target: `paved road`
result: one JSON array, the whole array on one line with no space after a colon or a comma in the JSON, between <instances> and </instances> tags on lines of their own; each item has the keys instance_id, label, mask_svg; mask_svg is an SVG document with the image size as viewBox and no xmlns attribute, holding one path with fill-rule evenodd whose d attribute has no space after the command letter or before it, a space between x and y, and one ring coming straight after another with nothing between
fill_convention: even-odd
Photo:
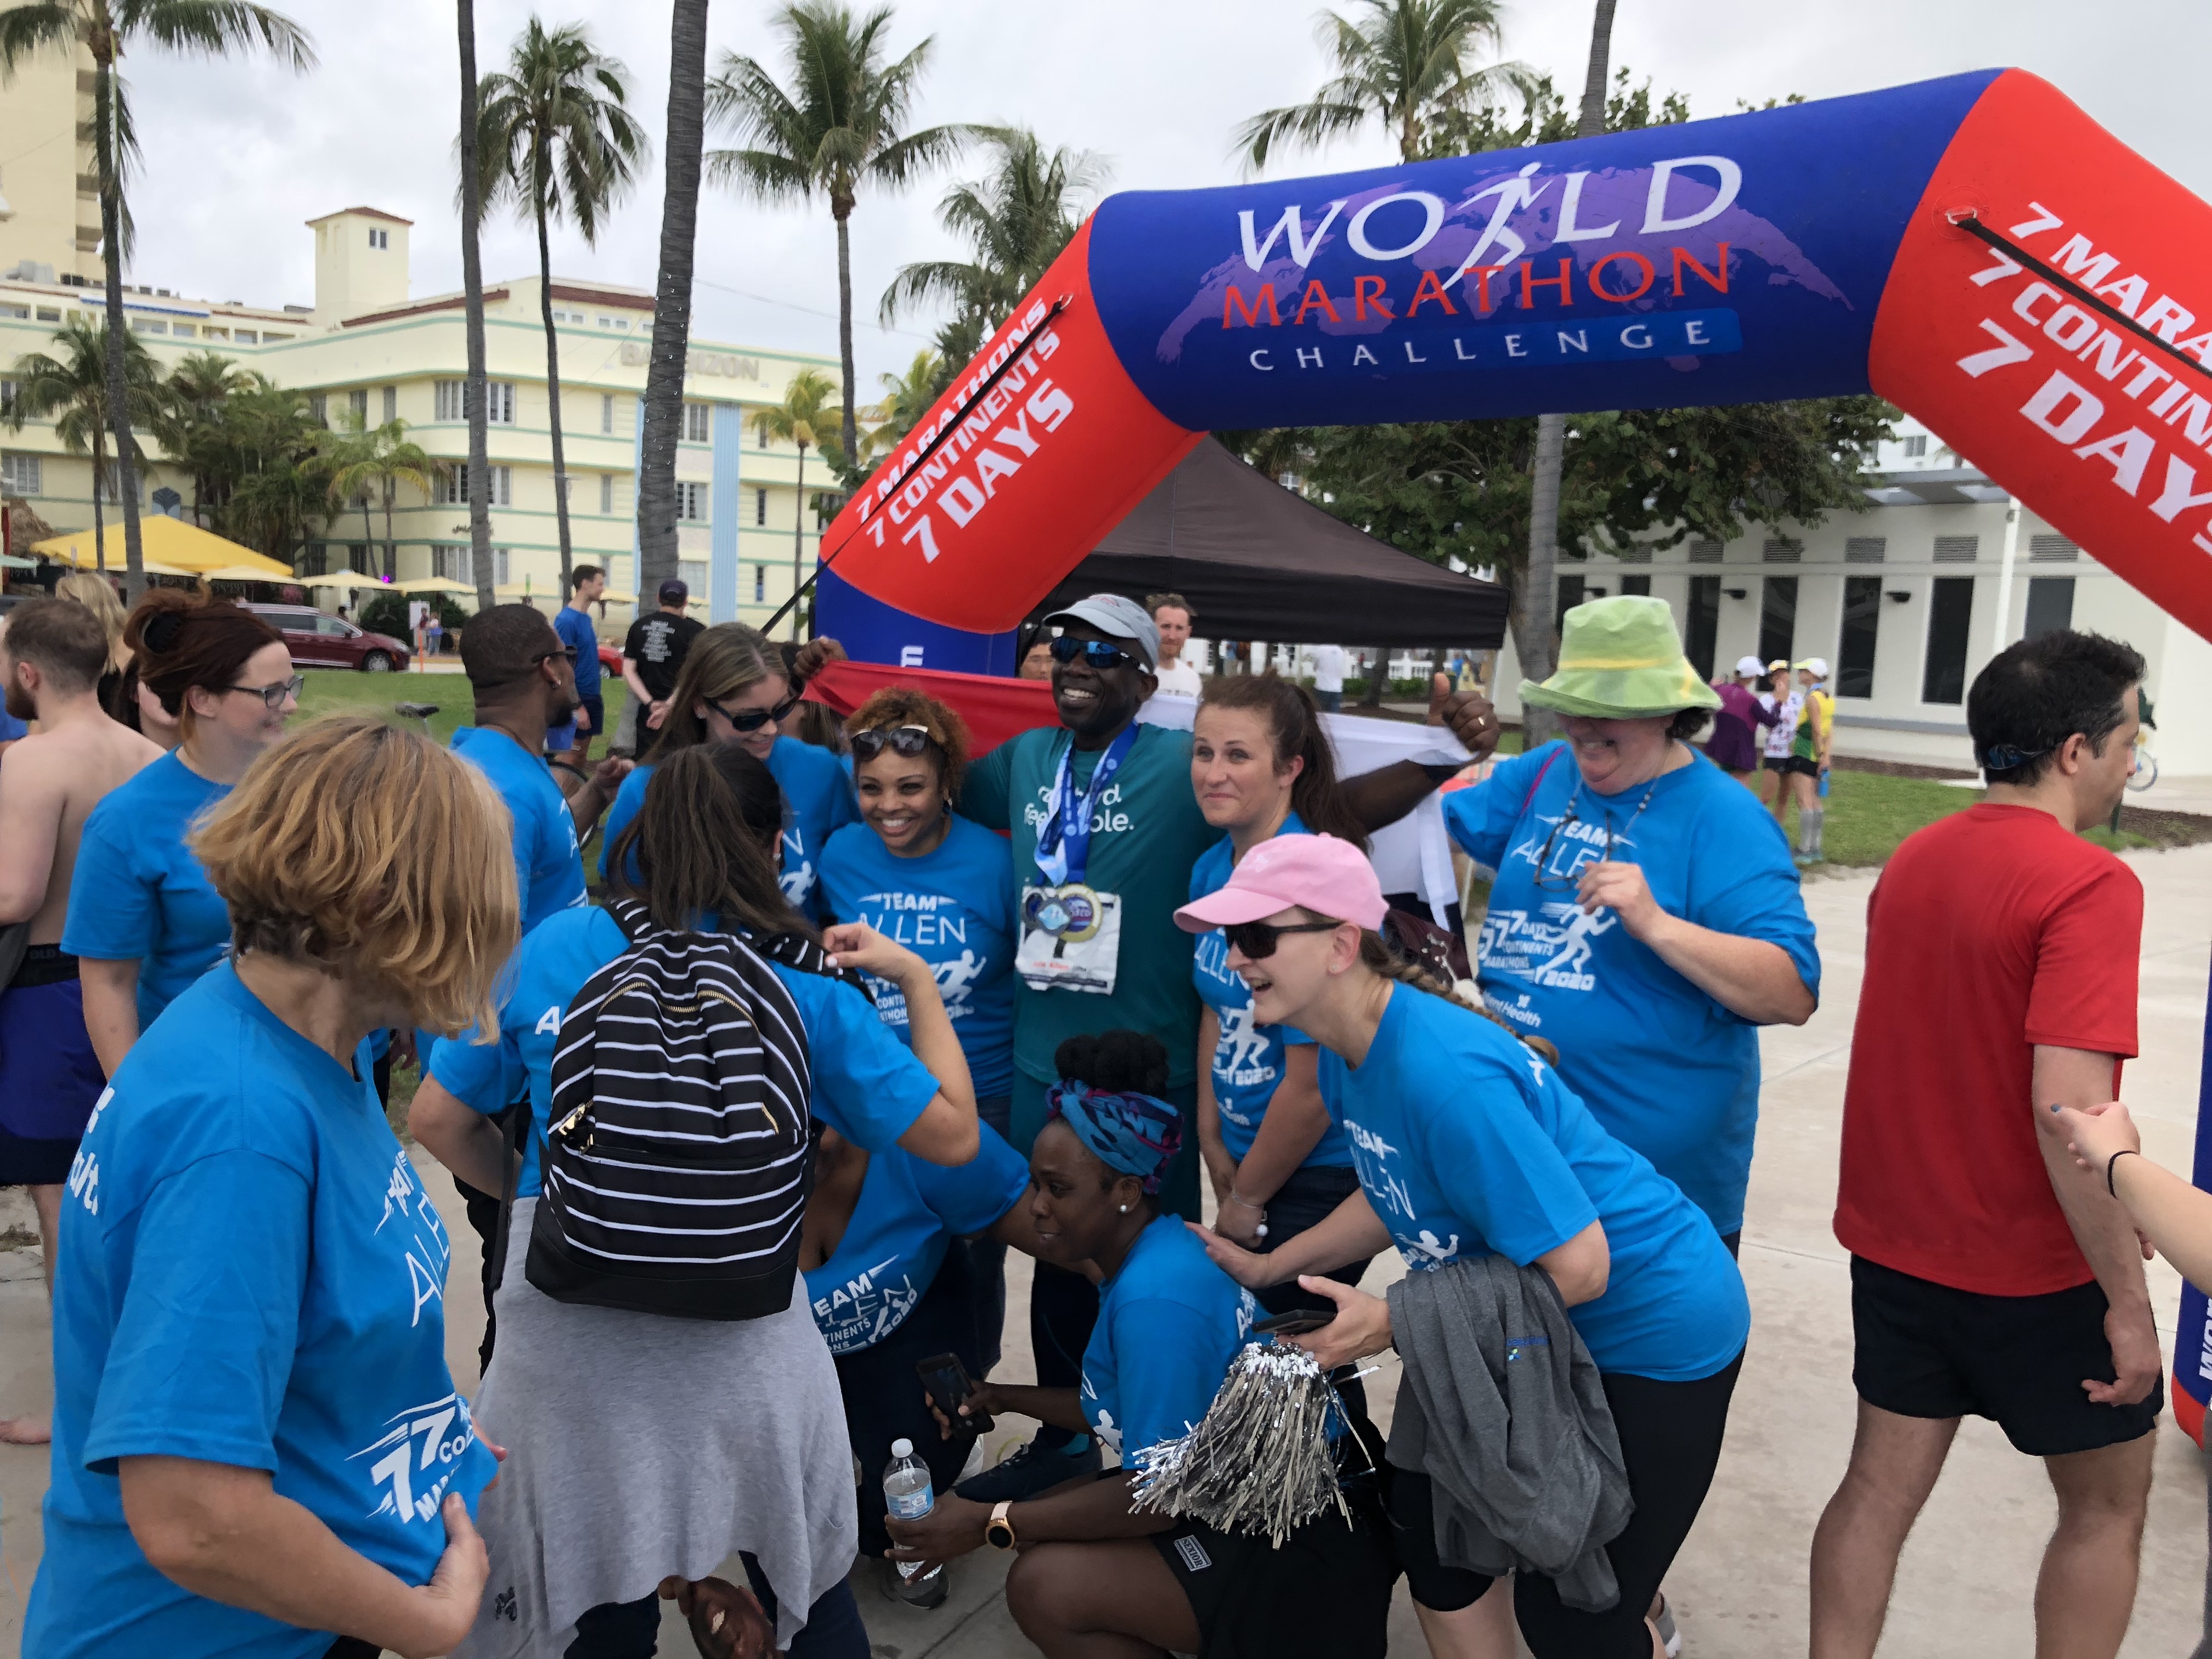
<instances>
[{"instance_id":1,"label":"paved road","mask_svg":"<svg viewBox=\"0 0 2212 1659\"><path fill-rule=\"evenodd\" d=\"M1753 1338L1714 1490L1669 1583L1692 1659L1771 1659L1804 1650L1808 1546L1813 1526L1847 1458L1852 1418L1847 1266L1829 1231L1842 1094L1863 957L1863 918L1870 872L1816 879L1807 891L1826 963L1825 1006L1804 1029L1765 1033L1766 1087L1742 1261L1754 1309ZM1971 1420L1905 1557L1883 1656L1895 1659L2032 1652L2031 1587L2054 1510L2039 1467L2014 1455L1992 1425ZM2142 970L2142 1060L2130 1066L2127 1090L2154 1156L2178 1169L2190 1163L2212 931L2212 847L2129 855L2148 890ZM2142 1595L2124 1653L2130 1659L2179 1659L2196 1642L2205 1555L2205 1482L2195 1449L2170 1420L2161 1425ZM865 1565L860 1589L878 1659L1010 1659L1034 1653L1005 1613L1002 1561L980 1556L958 1563L951 1604L922 1614L884 1601ZM0 1409L34 1405L45 1394L46 1310L33 1252L0 1249ZM8 1571L0 1588L0 1659L15 1659L22 1601L38 1558L41 1454L0 1447L0 1543ZM479 1317L465 1267L457 1272L449 1322L454 1371L471 1380ZM1026 1374L1025 1289L1017 1275L1008 1328L1007 1376ZM2161 1262L2151 1269L2159 1320L2171 1346L2180 1282ZM1401 1591L1391 1632L1395 1653L1425 1652ZM672 1658L692 1650L672 1620L660 1651ZM1370 1380L1370 1399L1389 1402L1395 1380L1389 1372ZM448 1224L466 1233L456 1204ZM0 1233L19 1212L0 1212Z\"/></svg>"}]
</instances>

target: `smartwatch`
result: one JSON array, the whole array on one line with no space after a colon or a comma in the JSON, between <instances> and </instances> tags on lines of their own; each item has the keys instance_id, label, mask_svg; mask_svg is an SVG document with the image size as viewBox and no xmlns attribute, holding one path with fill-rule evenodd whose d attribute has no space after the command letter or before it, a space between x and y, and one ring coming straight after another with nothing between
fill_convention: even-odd
<instances>
[{"instance_id":1,"label":"smartwatch","mask_svg":"<svg viewBox=\"0 0 2212 1659\"><path fill-rule=\"evenodd\" d=\"M1012 1549L1018 1540L1010 1519L1010 1510L1014 1500L1004 1498L993 1506L985 1530L986 1540L994 1547L1001 1549Z\"/></svg>"}]
</instances>

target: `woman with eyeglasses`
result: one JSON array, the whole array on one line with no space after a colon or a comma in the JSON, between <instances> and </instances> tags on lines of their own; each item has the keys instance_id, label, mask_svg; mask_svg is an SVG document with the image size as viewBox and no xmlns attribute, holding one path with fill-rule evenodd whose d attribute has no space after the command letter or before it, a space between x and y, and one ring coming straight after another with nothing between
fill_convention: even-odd
<instances>
[{"instance_id":1,"label":"woman with eyeglasses","mask_svg":"<svg viewBox=\"0 0 2212 1659\"><path fill-rule=\"evenodd\" d=\"M1498 766L1485 782L1444 797L1445 823L1457 846L1497 874L1475 954L1485 1000L1518 1029L1556 1045L1563 1077L1606 1130L1645 1157L1705 1211L1732 1251L1739 1242L1759 1105L1759 1025L1803 1023L1815 1010L1820 962L1788 848L1770 814L1689 744L1720 700L1684 656L1668 605L1649 597L1620 595L1568 611L1558 672L1521 690L1524 702L1564 714L1567 737Z\"/></svg>"},{"instance_id":2,"label":"woman with eyeglasses","mask_svg":"<svg viewBox=\"0 0 2212 1659\"><path fill-rule=\"evenodd\" d=\"M207 601L173 589L154 589L133 610L123 636L144 685L182 732L178 747L102 799L86 821L73 877L61 949L78 957L87 1030L104 1070L111 1078L146 1026L179 994L224 956L231 937L230 917L187 841L194 823L236 786L256 759L281 737L304 684L278 632L259 616L227 601Z\"/></svg>"},{"instance_id":3,"label":"woman with eyeglasses","mask_svg":"<svg viewBox=\"0 0 2212 1659\"><path fill-rule=\"evenodd\" d=\"M778 732L777 727L799 702L778 647L744 624L726 623L708 627L692 641L670 698L669 709L648 761L639 764L624 783L606 817L600 863L601 876L608 874L608 851L640 808L653 768L684 747L732 739L767 765L784 793L787 805L781 878L785 893L794 907L817 923L823 919L818 863L830 836L859 817L853 784L836 755Z\"/></svg>"},{"instance_id":4,"label":"woman with eyeglasses","mask_svg":"<svg viewBox=\"0 0 2212 1659\"><path fill-rule=\"evenodd\" d=\"M1608 1133L1561 1077L1498 1019L1474 1009L1388 945L1377 932L1388 908L1372 867L1350 842L1314 836L1279 837L1252 852L1222 889L1177 913L1186 930L1225 929L1231 967L1250 987L1258 1018L1304 1030L1321 1047L1321 1093L1352 1146L1360 1188L1328 1219L1265 1256L1200 1228L1210 1255L1236 1280L1254 1290L1294 1280L1336 1305L1332 1323L1292 1340L1332 1367L1392 1346L1395 1304L1316 1274L1393 1243L1414 1274L1493 1254L1548 1275L1600 1376L1619 1440L1633 1515L1604 1547L1620 1592L1612 1607L1593 1612L1567 1604L1553 1578L1518 1573L1510 1592L1521 1632L1537 1659L1656 1659L1662 1645L1650 1620L1661 1580L1699 1511L1717 1465L1750 1322L1741 1277L1708 1218L1645 1158ZM1420 1464L1395 1467L1389 1498L1401 1560L1432 1655L1510 1654L1492 1577L1443 1559L1437 1519L1455 1507L1449 1487L1431 1474L1462 1431L1431 1416ZM1516 1438L1542 1431L1516 1419Z\"/></svg>"},{"instance_id":5,"label":"woman with eyeglasses","mask_svg":"<svg viewBox=\"0 0 2212 1659\"><path fill-rule=\"evenodd\" d=\"M957 715L943 703L912 690L889 687L871 696L845 723L853 751L861 822L837 830L823 849L822 872L826 914L840 921L863 921L929 962L969 1065L981 1119L1003 1137L1010 1133L1017 896L1009 848L1002 838L952 811L969 758L968 732ZM1004 1313L1004 1245L984 1242L972 1251L982 1375L998 1362ZM904 999L896 988L876 981L870 985L884 1022L902 1042L909 1040Z\"/></svg>"}]
</instances>

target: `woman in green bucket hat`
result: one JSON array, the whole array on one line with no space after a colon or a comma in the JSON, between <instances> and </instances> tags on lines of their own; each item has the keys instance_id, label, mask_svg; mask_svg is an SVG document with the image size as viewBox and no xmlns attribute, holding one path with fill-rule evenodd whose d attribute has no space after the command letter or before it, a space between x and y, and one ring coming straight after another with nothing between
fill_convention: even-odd
<instances>
[{"instance_id":1,"label":"woman in green bucket hat","mask_svg":"<svg viewBox=\"0 0 2212 1659\"><path fill-rule=\"evenodd\" d=\"M1804 1023L1815 1010L1820 964L1786 839L1761 803L1690 744L1721 701L1686 658L1669 606L1652 596L1615 596L1567 611L1557 672L1520 692L1523 703L1559 712L1567 735L1498 766L1484 783L1446 796L1443 810L1454 842L1497 874L1476 945L1477 975L1489 1008L1516 1027L1556 1045L1560 1074L1610 1133L1644 1156L1703 1210L1733 1255L1740 1243L1760 1085L1757 1026ZM1696 1455L1718 1455L1718 1431Z\"/></svg>"}]
</instances>

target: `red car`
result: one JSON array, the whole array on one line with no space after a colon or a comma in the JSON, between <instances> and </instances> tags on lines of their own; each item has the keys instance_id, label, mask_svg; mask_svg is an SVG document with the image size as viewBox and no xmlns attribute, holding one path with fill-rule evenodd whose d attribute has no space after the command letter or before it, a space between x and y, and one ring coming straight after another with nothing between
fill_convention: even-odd
<instances>
[{"instance_id":1,"label":"red car","mask_svg":"<svg viewBox=\"0 0 2212 1659\"><path fill-rule=\"evenodd\" d=\"M247 607L281 631L295 667L348 668L374 673L388 672L404 668L411 659L408 643L385 635L366 631L351 623L310 607L255 603Z\"/></svg>"}]
</instances>

